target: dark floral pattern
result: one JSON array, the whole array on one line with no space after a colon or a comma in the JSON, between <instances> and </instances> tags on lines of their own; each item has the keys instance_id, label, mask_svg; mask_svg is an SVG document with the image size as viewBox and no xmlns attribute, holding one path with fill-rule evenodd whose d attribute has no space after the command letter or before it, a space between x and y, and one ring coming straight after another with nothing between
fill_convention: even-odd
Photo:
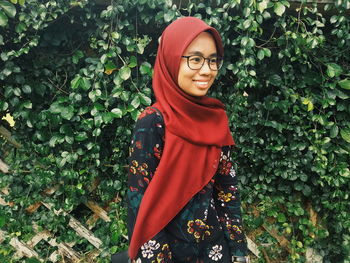
<instances>
[{"instance_id":1,"label":"dark floral pattern","mask_svg":"<svg viewBox=\"0 0 350 263\"><path fill-rule=\"evenodd\" d=\"M239 193L237 186L237 177L230 156L231 147L223 147L220 161L216 175L212 179L202 190L198 192L168 225L153 238L144 244L139 251L136 262L198 262L229 262L232 255L241 256L247 253L246 241L242 230ZM128 209L128 225L129 239L132 232L138 209L145 191L152 178L161 158L164 144L164 123L159 113L151 106L141 113L136 124L131 144L130 151L128 182L129 189L127 193Z\"/></svg>"}]
</instances>

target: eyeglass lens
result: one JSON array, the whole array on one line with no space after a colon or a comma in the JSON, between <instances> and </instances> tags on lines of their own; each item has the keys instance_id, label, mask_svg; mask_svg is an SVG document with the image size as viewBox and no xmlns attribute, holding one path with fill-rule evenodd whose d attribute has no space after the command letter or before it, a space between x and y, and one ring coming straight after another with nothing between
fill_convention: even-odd
<instances>
[{"instance_id":1,"label":"eyeglass lens","mask_svg":"<svg viewBox=\"0 0 350 263\"><path fill-rule=\"evenodd\" d=\"M192 69L196 70L201 69L205 62L205 60L208 60L208 64L210 69L215 71L220 69L220 68L222 65L222 59L217 57L204 58L204 57L198 55L195 55L187 57L188 62L188 66Z\"/></svg>"}]
</instances>

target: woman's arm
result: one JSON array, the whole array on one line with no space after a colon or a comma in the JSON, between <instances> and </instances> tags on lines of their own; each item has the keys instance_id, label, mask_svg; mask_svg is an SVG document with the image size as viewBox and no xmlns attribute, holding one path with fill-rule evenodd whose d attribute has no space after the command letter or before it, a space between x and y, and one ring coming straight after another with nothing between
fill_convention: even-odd
<instances>
[{"instance_id":1,"label":"woman's arm","mask_svg":"<svg viewBox=\"0 0 350 263\"><path fill-rule=\"evenodd\" d=\"M238 181L231 157L231 147L225 146L223 148L214 186L214 195L215 203L220 222L224 230L226 239L228 240L231 256L243 256L247 255L247 246L245 236L242 227L241 205L238 187Z\"/></svg>"},{"instance_id":2,"label":"woman's arm","mask_svg":"<svg viewBox=\"0 0 350 263\"><path fill-rule=\"evenodd\" d=\"M147 108L140 116L135 127L130 149L127 198L128 204L128 227L129 241L131 238L138 211L144 193L151 182L155 171L159 163L161 157L163 146L164 128L162 118L153 108ZM160 231L155 237L144 244L139 251L136 262L150 262L159 259L163 259L163 262L170 262L171 254L164 231Z\"/></svg>"}]
</instances>

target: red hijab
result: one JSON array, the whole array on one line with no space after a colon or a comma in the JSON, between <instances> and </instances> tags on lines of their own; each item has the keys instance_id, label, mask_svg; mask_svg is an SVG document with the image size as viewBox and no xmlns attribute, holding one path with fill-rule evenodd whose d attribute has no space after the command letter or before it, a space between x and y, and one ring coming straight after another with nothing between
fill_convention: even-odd
<instances>
[{"instance_id":1,"label":"red hijab","mask_svg":"<svg viewBox=\"0 0 350 263\"><path fill-rule=\"evenodd\" d=\"M166 226L201 189L207 185L216 172L221 152L221 146L234 144L229 128L224 106L219 100L207 97L192 97L183 92L177 84L178 74L181 57L189 44L201 33L205 31L210 32L216 43L218 56L223 56L223 47L219 33L200 19L192 17L183 17L170 24L163 32L157 54L153 79L153 88L157 102L153 105L161 111L165 122L165 142L162 156L153 178L146 190L142 199L133 231L129 249L129 257L134 260L138 251L143 244L151 239Z\"/></svg>"}]
</instances>

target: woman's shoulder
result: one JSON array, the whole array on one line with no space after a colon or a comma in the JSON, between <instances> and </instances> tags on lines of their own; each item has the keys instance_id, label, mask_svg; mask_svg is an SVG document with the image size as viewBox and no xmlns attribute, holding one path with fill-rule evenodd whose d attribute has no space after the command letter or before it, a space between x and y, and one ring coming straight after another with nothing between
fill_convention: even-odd
<instances>
[{"instance_id":1,"label":"woman's shoulder","mask_svg":"<svg viewBox=\"0 0 350 263\"><path fill-rule=\"evenodd\" d=\"M141 127L150 127L155 126L159 128L163 127L164 125L163 117L162 116L159 110L154 107L148 106L150 107L145 108L138 117L137 121L136 126Z\"/></svg>"}]
</instances>

